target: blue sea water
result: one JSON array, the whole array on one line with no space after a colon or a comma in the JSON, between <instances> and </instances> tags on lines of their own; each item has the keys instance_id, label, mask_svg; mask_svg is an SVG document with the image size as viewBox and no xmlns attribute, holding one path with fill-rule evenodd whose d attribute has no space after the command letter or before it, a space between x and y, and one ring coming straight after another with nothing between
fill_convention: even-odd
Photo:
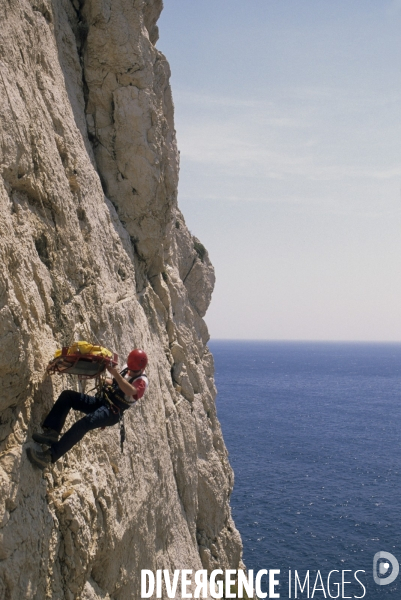
<instances>
[{"instance_id":1,"label":"blue sea water","mask_svg":"<svg viewBox=\"0 0 401 600\"><path fill-rule=\"evenodd\" d=\"M364 592L353 576L354 571L365 570L357 575L367 589L364 598L370 600L401 599L401 573L393 584L378 586L373 579L373 556L380 551L391 552L401 562L401 435L401 344L217 341L212 340L209 345L215 359L218 415L235 475L235 485L231 500L233 516L244 543L244 561L248 569L280 569L280 598L289 598L288 570L298 570L301 582L309 569L312 590L317 571L321 573L327 597L327 575L334 568L341 573L332 575L333 581L341 581L342 570L347 570L345 576L344 597L361 597ZM324 591L315 591L314 598L325 598ZM330 591L334 597L339 589L334 585ZM307 597L298 591L299 599Z\"/></svg>"}]
</instances>

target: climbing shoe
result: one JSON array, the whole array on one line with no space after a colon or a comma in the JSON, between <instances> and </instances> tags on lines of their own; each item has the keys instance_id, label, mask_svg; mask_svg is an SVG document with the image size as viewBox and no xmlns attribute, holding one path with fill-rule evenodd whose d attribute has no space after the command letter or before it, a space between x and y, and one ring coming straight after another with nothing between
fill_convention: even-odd
<instances>
[{"instance_id":1,"label":"climbing shoe","mask_svg":"<svg viewBox=\"0 0 401 600\"><path fill-rule=\"evenodd\" d=\"M58 432L54 430L49 428L45 428L43 433L34 433L32 436L33 440L41 444L47 445L50 446L54 443L58 441L59 437L59 433Z\"/></svg>"},{"instance_id":2,"label":"climbing shoe","mask_svg":"<svg viewBox=\"0 0 401 600\"><path fill-rule=\"evenodd\" d=\"M52 457L50 449L44 451L39 451L32 448L27 448L27 454L28 458L31 463L42 470L49 466L52 461Z\"/></svg>"}]
</instances>

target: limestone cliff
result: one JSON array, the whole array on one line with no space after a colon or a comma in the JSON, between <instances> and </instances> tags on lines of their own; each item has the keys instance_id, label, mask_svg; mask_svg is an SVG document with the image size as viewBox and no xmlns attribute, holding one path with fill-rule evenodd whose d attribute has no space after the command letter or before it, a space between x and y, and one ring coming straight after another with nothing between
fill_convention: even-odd
<instances>
[{"instance_id":1,"label":"limestone cliff","mask_svg":"<svg viewBox=\"0 0 401 600\"><path fill-rule=\"evenodd\" d=\"M213 359L207 347L208 333L203 318L214 286L214 273L205 247L191 235L177 206L178 164L168 63L156 46L161 0L3 0L0 4L0 174L1 229L0 252L0 372L2 387L0 402L0 598L5 600L40 599L124 600L139 598L140 569L238 568L242 545L230 515L229 501L233 480L214 404ZM122 360L134 346L145 348L150 358L149 373L151 384L147 397L127 413L127 443L121 456L117 427L89 433L79 445L43 474L27 461L25 449L32 443L31 436L62 389L76 385L72 378L44 377L45 368L56 348L75 339L98 341L118 352Z\"/></svg>"}]
</instances>

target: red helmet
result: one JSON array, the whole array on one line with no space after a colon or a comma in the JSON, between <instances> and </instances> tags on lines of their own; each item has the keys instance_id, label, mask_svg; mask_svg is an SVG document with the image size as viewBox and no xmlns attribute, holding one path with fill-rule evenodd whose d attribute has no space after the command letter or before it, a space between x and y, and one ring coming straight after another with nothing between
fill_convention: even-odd
<instances>
[{"instance_id":1,"label":"red helmet","mask_svg":"<svg viewBox=\"0 0 401 600\"><path fill-rule=\"evenodd\" d=\"M135 350L131 351L127 359L127 366L129 370L135 371L144 370L148 362L148 358L146 354L143 350L137 349L133 349Z\"/></svg>"}]
</instances>

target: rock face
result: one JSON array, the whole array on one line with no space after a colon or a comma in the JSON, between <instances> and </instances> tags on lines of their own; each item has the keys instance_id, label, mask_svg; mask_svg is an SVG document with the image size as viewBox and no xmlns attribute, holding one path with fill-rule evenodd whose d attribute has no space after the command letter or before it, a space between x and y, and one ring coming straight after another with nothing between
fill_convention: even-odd
<instances>
[{"instance_id":1,"label":"rock face","mask_svg":"<svg viewBox=\"0 0 401 600\"><path fill-rule=\"evenodd\" d=\"M214 404L213 358L207 347L208 333L203 318L214 286L214 273L205 247L191 235L177 206L178 164L168 63L155 46L162 0L7 0L0 3L0 136L0 228L0 373L2 384L0 406L0 598L5 600L40 599L125 600L140 597L140 570L239 568L241 557L241 541L230 514L229 501L233 480ZM91 432L74 449L42 475L25 458L32 435L62 389L78 386L73 378L43 377L55 349L76 339L96 341L118 352L122 360L133 347L144 347L150 358L148 372L151 384L146 398L126 413L127 440L124 455L120 455L118 427ZM70 414L67 426L78 417Z\"/></svg>"}]
</instances>

